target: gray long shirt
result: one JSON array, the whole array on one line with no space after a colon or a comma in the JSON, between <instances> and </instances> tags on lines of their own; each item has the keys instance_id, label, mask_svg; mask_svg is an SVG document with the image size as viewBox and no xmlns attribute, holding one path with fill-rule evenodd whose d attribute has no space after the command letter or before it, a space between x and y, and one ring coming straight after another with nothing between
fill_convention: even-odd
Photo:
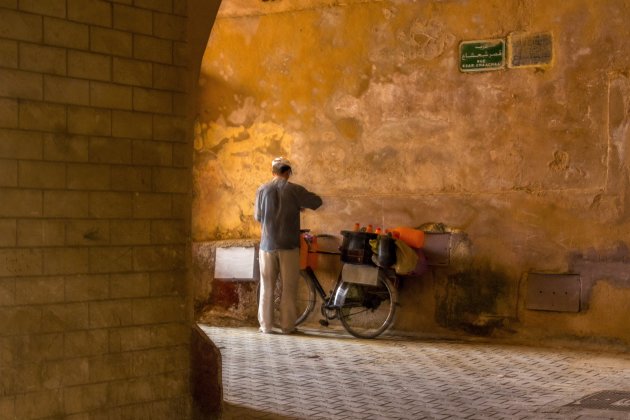
<instances>
[{"instance_id":1,"label":"gray long shirt","mask_svg":"<svg viewBox=\"0 0 630 420\"><path fill-rule=\"evenodd\" d=\"M262 231L262 237L260 245L260 249L264 251L271 251L281 249L294 249L299 247L300 221L300 209L307 208L315 210L321 206L322 202L321 198L300 185L292 183L282 177L276 177L272 180L260 186L256 192L254 215L256 220L261 223Z\"/></svg>"}]
</instances>

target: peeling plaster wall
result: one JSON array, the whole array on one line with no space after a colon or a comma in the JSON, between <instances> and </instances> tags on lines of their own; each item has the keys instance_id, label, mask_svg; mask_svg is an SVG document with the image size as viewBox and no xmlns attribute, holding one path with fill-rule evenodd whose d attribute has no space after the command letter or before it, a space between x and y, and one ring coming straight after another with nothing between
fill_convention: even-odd
<instances>
[{"instance_id":1,"label":"peeling plaster wall","mask_svg":"<svg viewBox=\"0 0 630 420\"><path fill-rule=\"evenodd\" d=\"M628 45L630 6L626 1L497 0L409 2L405 1L351 2L343 5L322 3L307 8L299 2L266 3L262 10L243 0L223 3L202 63L198 120L195 135L193 238L197 242L256 237L260 234L252 215L255 188L270 177L270 159L277 154L290 157L296 164L294 180L323 195L325 204L319 211L304 213L302 225L317 232L337 234L357 222L385 227L440 222L465 232L472 245L470 262L456 270L435 270L416 283L406 284L397 328L409 332L488 324L487 319L504 319L499 329L540 337L548 335L578 337L597 336L630 344L630 332L622 328L584 328L612 288L626 294L630 286L628 278L601 278L591 266L586 284L597 289L588 308L578 314L534 312L523 309L522 292L529 271L567 272L575 269L580 255L609 255L609 250L626 243L630 228L627 197L630 156L628 137L630 101L630 49ZM462 74L458 69L458 43L463 40L503 38L513 32L551 32L554 58L550 66ZM628 307L612 299L613 319L627 319ZM620 270L628 268L624 256Z\"/></svg>"}]
</instances>

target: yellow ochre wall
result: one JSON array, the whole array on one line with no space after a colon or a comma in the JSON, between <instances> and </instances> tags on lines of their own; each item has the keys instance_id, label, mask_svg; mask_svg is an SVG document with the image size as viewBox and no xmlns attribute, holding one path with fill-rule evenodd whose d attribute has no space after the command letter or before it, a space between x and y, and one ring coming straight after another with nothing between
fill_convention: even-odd
<instances>
[{"instance_id":1,"label":"yellow ochre wall","mask_svg":"<svg viewBox=\"0 0 630 420\"><path fill-rule=\"evenodd\" d=\"M629 215L628 191L630 86L629 3L625 1L500 0L454 1L353 1L338 3L267 2L256 8L248 1L225 3L220 10L201 66L200 99L194 137L192 240L198 242L259 237L259 229L252 216L255 188L270 177L270 160L277 155L286 155L296 164L293 180L322 195L325 203L318 212L305 212L302 225L318 233L337 234L357 222L384 227L440 222L466 235L464 255L455 268L430 270L422 279L403 284L401 312L395 328L404 332L475 331L476 326L497 335L525 338L575 338L613 344L630 344L630 331L625 327L629 313L630 280L627 274ZM511 34L534 34L551 33L554 57L549 65L474 73L459 72L458 46L461 41L504 38ZM579 313L533 311L525 308L524 295L529 271L556 273L577 272L583 279L583 306Z\"/></svg>"}]
</instances>

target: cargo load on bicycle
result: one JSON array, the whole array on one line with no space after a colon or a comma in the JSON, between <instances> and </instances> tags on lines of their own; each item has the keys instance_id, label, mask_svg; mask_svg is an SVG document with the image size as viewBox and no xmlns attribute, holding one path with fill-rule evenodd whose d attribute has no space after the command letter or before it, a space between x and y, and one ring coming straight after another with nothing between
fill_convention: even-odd
<instances>
[{"instance_id":1,"label":"cargo load on bicycle","mask_svg":"<svg viewBox=\"0 0 630 420\"><path fill-rule=\"evenodd\" d=\"M341 246L341 259L344 263L355 264L372 264L384 268L392 268L400 275L406 275L421 274L424 270L425 262L421 249L424 243L424 231L405 227L398 227L387 231L385 235L364 231L341 231L343 239Z\"/></svg>"}]
</instances>

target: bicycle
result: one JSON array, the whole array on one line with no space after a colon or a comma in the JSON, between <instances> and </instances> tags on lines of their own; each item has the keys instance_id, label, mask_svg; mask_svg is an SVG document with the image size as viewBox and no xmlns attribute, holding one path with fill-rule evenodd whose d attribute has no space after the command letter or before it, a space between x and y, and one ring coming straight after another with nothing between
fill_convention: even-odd
<instances>
[{"instance_id":1,"label":"bicycle","mask_svg":"<svg viewBox=\"0 0 630 420\"><path fill-rule=\"evenodd\" d=\"M302 238L306 243L309 254L341 255L342 269L329 296L324 290L312 266L308 263L301 269L296 302L298 317L295 324L297 326L303 323L315 308L318 295L321 300L320 312L324 318L319 321L322 326L328 326L331 320L339 319L345 330L357 338L375 338L387 330L394 322L398 304L397 279L394 270L378 267L372 260L372 252L368 241L379 236L371 233L342 231L344 242L341 247L341 252L320 251L313 248L313 236L308 235L308 230L302 230ZM371 284L365 284L365 279L359 281L356 267L364 267L357 270L368 272ZM277 315L280 291L277 286L274 298L275 319L279 319ZM330 237L330 235L316 235L315 237Z\"/></svg>"}]
</instances>

